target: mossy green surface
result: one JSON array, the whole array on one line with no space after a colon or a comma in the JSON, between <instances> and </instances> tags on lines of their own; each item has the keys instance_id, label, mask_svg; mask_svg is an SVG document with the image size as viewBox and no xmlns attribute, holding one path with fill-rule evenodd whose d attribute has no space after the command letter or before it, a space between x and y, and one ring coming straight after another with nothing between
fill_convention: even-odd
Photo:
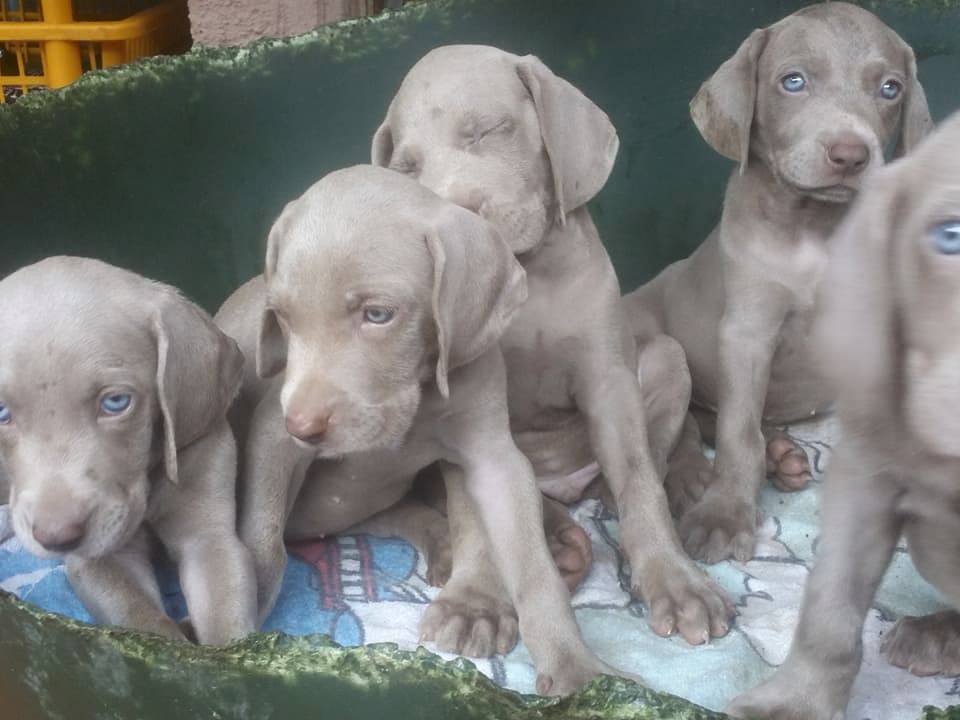
<instances>
[{"instance_id":1,"label":"mossy green surface","mask_svg":"<svg viewBox=\"0 0 960 720\"><path fill-rule=\"evenodd\" d=\"M465 660L448 663L428 651L404 652L388 644L343 649L322 636L292 637L279 634L260 634L234 646L221 649L173 643L163 639L73 622L44 612L0 592L0 716L6 720L113 718L144 720L182 718L286 719L324 717L340 720L395 718L425 720L587 720L594 717L609 720L676 718L680 720L706 720L723 717L674 697L653 692L626 681L610 677L600 678L574 697L558 700L521 695L500 689Z\"/></svg>"}]
</instances>

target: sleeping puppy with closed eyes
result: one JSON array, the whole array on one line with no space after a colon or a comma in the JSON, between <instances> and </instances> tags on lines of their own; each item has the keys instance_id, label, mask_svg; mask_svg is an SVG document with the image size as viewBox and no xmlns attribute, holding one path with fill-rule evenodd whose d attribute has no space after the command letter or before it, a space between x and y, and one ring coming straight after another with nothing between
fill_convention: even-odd
<instances>
[{"instance_id":1,"label":"sleeping puppy with closed eyes","mask_svg":"<svg viewBox=\"0 0 960 720\"><path fill-rule=\"evenodd\" d=\"M955 115L910 155L874 174L833 241L827 282L822 285L817 332L823 351L824 374L832 380L843 436L829 467L823 498L820 552L807 585L801 617L787 661L768 682L734 700L728 711L742 718L832 719L842 717L861 661L863 621L901 535L918 570L944 597L951 608L926 617L903 617L888 637L883 648L892 663L918 674L960 675L960 440L960 164L960 115Z\"/></svg>"},{"instance_id":2,"label":"sleeping puppy with closed eyes","mask_svg":"<svg viewBox=\"0 0 960 720\"><path fill-rule=\"evenodd\" d=\"M0 334L0 457L11 482L10 501L14 530L27 549L39 556L64 556L70 583L93 616L100 622L158 634L173 639L185 639L182 629L165 614L150 557L155 538L177 564L194 634L200 643L223 645L255 630L255 583L251 557L236 535L236 444L225 415L241 381L243 360L237 345L216 328L208 315L170 287L90 258L52 257L22 269L0 281Z\"/></svg>"},{"instance_id":3,"label":"sleeping puppy with closed eyes","mask_svg":"<svg viewBox=\"0 0 960 720\"><path fill-rule=\"evenodd\" d=\"M503 239L482 218L443 200L411 180L379 167L359 166L328 174L285 208L269 234L264 273L237 290L216 315L220 325L256 363L256 376L248 373L239 405L252 413L246 420L240 531L256 560L261 621L275 604L286 559L283 540L337 534L395 506L409 493L415 474L436 462L441 467L449 504L467 504L479 527L478 542L454 559L453 575L424 620L441 607L448 587L467 595L502 586L517 612L520 635L528 647L538 674L536 688L542 694L568 694L599 673L611 671L584 645L571 608L569 594L552 559L544 535L540 499L532 468L511 437L507 411L505 366L497 341L526 296L526 276ZM509 650L513 629L480 622L458 650L490 645ZM476 562L497 569L472 586L462 579Z\"/></svg>"}]
</instances>

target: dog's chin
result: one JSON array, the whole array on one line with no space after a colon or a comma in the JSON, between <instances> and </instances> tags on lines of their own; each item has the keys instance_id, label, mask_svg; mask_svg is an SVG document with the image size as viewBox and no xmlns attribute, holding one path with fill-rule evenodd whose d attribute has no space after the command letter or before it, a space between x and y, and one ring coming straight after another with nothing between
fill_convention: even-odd
<instances>
[{"instance_id":1,"label":"dog's chin","mask_svg":"<svg viewBox=\"0 0 960 720\"><path fill-rule=\"evenodd\" d=\"M480 216L494 227L516 256L536 249L543 241L549 226L548 216L542 200L536 198L526 202L495 203L491 202L484 203L479 212Z\"/></svg>"}]
</instances>

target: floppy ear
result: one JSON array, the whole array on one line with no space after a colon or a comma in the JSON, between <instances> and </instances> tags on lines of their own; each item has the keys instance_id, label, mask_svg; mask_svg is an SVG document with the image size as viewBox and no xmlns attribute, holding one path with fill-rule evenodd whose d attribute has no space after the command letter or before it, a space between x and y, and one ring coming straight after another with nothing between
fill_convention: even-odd
<instances>
[{"instance_id":1,"label":"floppy ear","mask_svg":"<svg viewBox=\"0 0 960 720\"><path fill-rule=\"evenodd\" d=\"M286 342L274 311L266 306L262 312L255 357L257 375L262 378L269 378L282 371L286 364ZM286 218L292 203L288 203L271 229L268 238L265 259L264 280L268 287L276 269L280 238L286 224Z\"/></svg>"},{"instance_id":2,"label":"floppy ear","mask_svg":"<svg viewBox=\"0 0 960 720\"><path fill-rule=\"evenodd\" d=\"M519 59L517 73L532 97L538 115L542 139L549 159L553 176L555 198L561 224L565 223L565 215L589 201L602 189L612 170L619 145L616 131L608 116L573 85L557 76L536 57L529 55Z\"/></svg>"},{"instance_id":3,"label":"floppy ear","mask_svg":"<svg viewBox=\"0 0 960 720\"><path fill-rule=\"evenodd\" d=\"M896 310L896 285L893 274L893 238L896 232L899 198L894 165L876 171L862 189L853 207L830 241L831 250L826 272L820 287L813 337L817 347L823 375L837 391L839 410L862 416L876 415L884 402L894 401L897 395L895 384L898 374L898 316Z\"/></svg>"},{"instance_id":4,"label":"floppy ear","mask_svg":"<svg viewBox=\"0 0 960 720\"><path fill-rule=\"evenodd\" d=\"M704 82L690 104L690 114L701 135L713 149L722 155L740 163L740 173L744 172L748 164L751 130L755 107L757 88L757 64L767 42L767 29L754 30L740 46L734 55L722 64L708 80Z\"/></svg>"},{"instance_id":5,"label":"floppy ear","mask_svg":"<svg viewBox=\"0 0 960 720\"><path fill-rule=\"evenodd\" d=\"M217 328L206 313L171 289L164 289L165 297L151 319L157 350L157 368L156 383L164 434L164 460L167 477L175 485L178 481L177 450L199 439L219 420L223 419L241 385L244 359L236 343Z\"/></svg>"},{"instance_id":6,"label":"floppy ear","mask_svg":"<svg viewBox=\"0 0 960 720\"><path fill-rule=\"evenodd\" d=\"M434 272L432 294L432 308L436 329L438 348L436 375L437 385L444 399L449 397L448 372L472 361L498 342L514 313L527 297L526 273L506 243L489 224L477 215L458 207L451 207L444 210L438 224L427 233L426 243L433 260Z\"/></svg>"},{"instance_id":7,"label":"floppy ear","mask_svg":"<svg viewBox=\"0 0 960 720\"><path fill-rule=\"evenodd\" d=\"M908 71L909 75L902 112L900 132L896 148L896 156L900 157L911 151L933 128L934 124L930 114L924 90L917 77L917 66L914 51L906 45Z\"/></svg>"},{"instance_id":8,"label":"floppy ear","mask_svg":"<svg viewBox=\"0 0 960 720\"><path fill-rule=\"evenodd\" d=\"M381 124L374 135L371 146L371 164L375 166L388 167L392 158L394 146L392 132L389 126L389 122L386 118Z\"/></svg>"}]
</instances>

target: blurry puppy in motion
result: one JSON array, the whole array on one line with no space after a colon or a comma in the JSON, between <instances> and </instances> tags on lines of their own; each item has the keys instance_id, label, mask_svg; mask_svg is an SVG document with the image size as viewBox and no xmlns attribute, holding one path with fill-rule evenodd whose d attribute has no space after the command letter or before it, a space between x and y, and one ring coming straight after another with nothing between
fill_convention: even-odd
<instances>
[{"instance_id":1,"label":"blurry puppy in motion","mask_svg":"<svg viewBox=\"0 0 960 720\"><path fill-rule=\"evenodd\" d=\"M788 659L770 680L736 699L727 711L739 717L829 719L843 716L860 663L863 621L899 538L905 535L911 557L922 575L940 591L953 608L925 617L903 617L890 634L883 649L891 662L916 674L960 674L960 464L960 115L956 115L911 155L874 174L849 217L838 231L821 297L817 333L824 350L824 371L836 393L842 437L830 466L823 499L821 549L807 587L800 621Z\"/></svg>"}]
</instances>

